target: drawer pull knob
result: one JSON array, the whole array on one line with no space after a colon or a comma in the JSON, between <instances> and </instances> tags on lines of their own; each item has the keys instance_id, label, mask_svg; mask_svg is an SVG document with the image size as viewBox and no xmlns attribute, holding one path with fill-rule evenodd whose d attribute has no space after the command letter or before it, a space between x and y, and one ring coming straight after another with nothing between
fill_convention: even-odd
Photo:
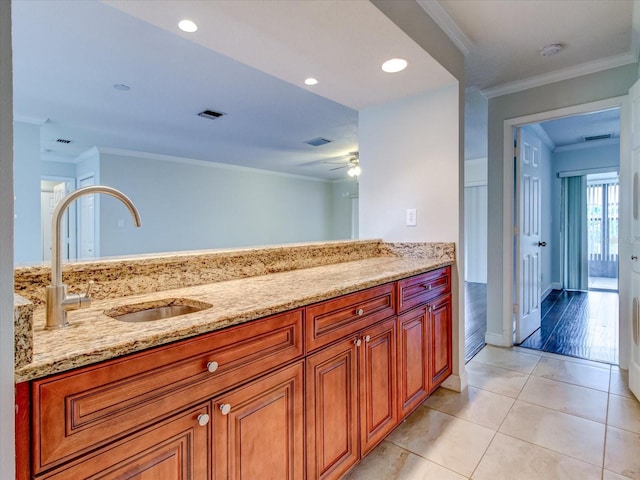
<instances>
[{"instance_id":1,"label":"drawer pull knob","mask_svg":"<svg viewBox=\"0 0 640 480\"><path fill-rule=\"evenodd\" d=\"M430 290L432 289L432 285L430 284L425 284L424 287L426 290Z\"/></svg>"},{"instance_id":2,"label":"drawer pull knob","mask_svg":"<svg viewBox=\"0 0 640 480\"><path fill-rule=\"evenodd\" d=\"M357 310L356 309L356 313L358 316L362 316L364 314L364 310L361 308Z\"/></svg>"},{"instance_id":3,"label":"drawer pull knob","mask_svg":"<svg viewBox=\"0 0 640 480\"><path fill-rule=\"evenodd\" d=\"M360 347L362 342L361 343L361 339L357 338L359 339L354 340L354 342L355 346Z\"/></svg>"},{"instance_id":4,"label":"drawer pull knob","mask_svg":"<svg viewBox=\"0 0 640 480\"><path fill-rule=\"evenodd\" d=\"M365 337L365 341L366 343L370 342L371 338L370 335L366 335Z\"/></svg>"},{"instance_id":5,"label":"drawer pull knob","mask_svg":"<svg viewBox=\"0 0 640 480\"><path fill-rule=\"evenodd\" d=\"M230 413L231 409L231 405L229 404L222 404L219 406L220 412L221 410L222 415L227 415Z\"/></svg>"},{"instance_id":6,"label":"drawer pull knob","mask_svg":"<svg viewBox=\"0 0 640 480\"><path fill-rule=\"evenodd\" d=\"M210 418L208 414L201 414L197 416L198 424L201 426L206 426L209 422Z\"/></svg>"},{"instance_id":7,"label":"drawer pull knob","mask_svg":"<svg viewBox=\"0 0 640 480\"><path fill-rule=\"evenodd\" d=\"M218 362L214 361L211 361L207 363L207 368L210 373L214 373L219 367L219 366Z\"/></svg>"},{"instance_id":8,"label":"drawer pull knob","mask_svg":"<svg viewBox=\"0 0 640 480\"><path fill-rule=\"evenodd\" d=\"M430 305L428 309L429 313L432 313L433 309L432 305L431 307Z\"/></svg>"}]
</instances>

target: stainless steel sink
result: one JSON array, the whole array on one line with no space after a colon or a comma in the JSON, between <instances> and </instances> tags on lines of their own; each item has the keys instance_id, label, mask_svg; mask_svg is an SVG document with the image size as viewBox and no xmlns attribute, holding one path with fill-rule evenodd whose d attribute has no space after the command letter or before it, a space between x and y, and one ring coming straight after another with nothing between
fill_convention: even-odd
<instances>
[{"instance_id":1,"label":"stainless steel sink","mask_svg":"<svg viewBox=\"0 0 640 480\"><path fill-rule=\"evenodd\" d=\"M115 308L104 312L107 315L115 319L126 322L144 322L153 321L175 317L208 309L213 306L207 303L188 299L174 298L129 305Z\"/></svg>"}]
</instances>

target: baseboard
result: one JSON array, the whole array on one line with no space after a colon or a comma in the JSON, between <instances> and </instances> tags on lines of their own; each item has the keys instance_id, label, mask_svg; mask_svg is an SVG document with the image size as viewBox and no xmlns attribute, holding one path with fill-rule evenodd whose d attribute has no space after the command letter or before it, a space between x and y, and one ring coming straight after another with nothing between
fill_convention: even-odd
<instances>
[{"instance_id":1,"label":"baseboard","mask_svg":"<svg viewBox=\"0 0 640 480\"><path fill-rule=\"evenodd\" d=\"M513 338L509 334L503 335L489 332L485 332L485 342L490 345L498 346L503 347L513 347Z\"/></svg>"},{"instance_id":2,"label":"baseboard","mask_svg":"<svg viewBox=\"0 0 640 480\"><path fill-rule=\"evenodd\" d=\"M540 299L541 303L554 289L553 285L549 285L542 293Z\"/></svg>"},{"instance_id":3,"label":"baseboard","mask_svg":"<svg viewBox=\"0 0 640 480\"><path fill-rule=\"evenodd\" d=\"M446 379L444 381L441 385L443 388L457 392L461 392L467 388L467 375L465 370L459 375L452 374Z\"/></svg>"},{"instance_id":4,"label":"baseboard","mask_svg":"<svg viewBox=\"0 0 640 480\"><path fill-rule=\"evenodd\" d=\"M640 364L636 363L632 358L629 365L629 373L628 377L629 379L629 388L636 397L640 400Z\"/></svg>"},{"instance_id":5,"label":"baseboard","mask_svg":"<svg viewBox=\"0 0 640 480\"><path fill-rule=\"evenodd\" d=\"M555 282L551 284L551 288L554 290L562 290L562 284L559 282Z\"/></svg>"}]
</instances>

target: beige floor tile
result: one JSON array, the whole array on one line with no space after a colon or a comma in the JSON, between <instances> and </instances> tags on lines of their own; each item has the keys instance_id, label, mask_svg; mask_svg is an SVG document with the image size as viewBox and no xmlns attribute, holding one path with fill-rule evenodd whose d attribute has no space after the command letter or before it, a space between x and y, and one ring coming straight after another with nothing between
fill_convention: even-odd
<instances>
[{"instance_id":1,"label":"beige floor tile","mask_svg":"<svg viewBox=\"0 0 640 480\"><path fill-rule=\"evenodd\" d=\"M631 398L635 398L630 390L628 386L628 371L622 370L614 366L611 370L610 387L609 391L614 394L623 396Z\"/></svg>"},{"instance_id":2,"label":"beige floor tile","mask_svg":"<svg viewBox=\"0 0 640 480\"><path fill-rule=\"evenodd\" d=\"M498 433L490 445L473 475L472 480L539 480L543 479L556 480L601 480L601 468L596 466L502 434Z\"/></svg>"},{"instance_id":3,"label":"beige floor tile","mask_svg":"<svg viewBox=\"0 0 640 480\"><path fill-rule=\"evenodd\" d=\"M552 358L585 365L588 365L608 370L612 367L610 364L580 358L557 354L549 352L541 352L541 356L549 358Z\"/></svg>"},{"instance_id":4,"label":"beige floor tile","mask_svg":"<svg viewBox=\"0 0 640 480\"><path fill-rule=\"evenodd\" d=\"M623 476L613 472L604 469L602 479L605 480L627 480L631 478L632 477Z\"/></svg>"},{"instance_id":5,"label":"beige floor tile","mask_svg":"<svg viewBox=\"0 0 640 480\"><path fill-rule=\"evenodd\" d=\"M472 386L496 393L514 398L516 399L530 375L523 373L474 361L468 363L466 366L468 385Z\"/></svg>"},{"instance_id":6,"label":"beige floor tile","mask_svg":"<svg viewBox=\"0 0 640 480\"><path fill-rule=\"evenodd\" d=\"M634 398L629 398L611 394L609 397L609 408L607 424L619 428L637 433L640 433L640 403Z\"/></svg>"},{"instance_id":7,"label":"beige floor tile","mask_svg":"<svg viewBox=\"0 0 640 480\"><path fill-rule=\"evenodd\" d=\"M606 423L608 394L605 392L532 375L523 389L518 399L555 410L590 419L602 423Z\"/></svg>"},{"instance_id":8,"label":"beige floor tile","mask_svg":"<svg viewBox=\"0 0 640 480\"><path fill-rule=\"evenodd\" d=\"M387 480L464 480L464 477L430 461L405 450L387 441L384 441L372 451L346 476L343 480L371 480L376 479Z\"/></svg>"},{"instance_id":9,"label":"beige floor tile","mask_svg":"<svg viewBox=\"0 0 640 480\"><path fill-rule=\"evenodd\" d=\"M525 373L531 373L534 369L540 358L540 356L519 351L509 348L502 348L486 345L472 360L500 367Z\"/></svg>"},{"instance_id":10,"label":"beige floor tile","mask_svg":"<svg viewBox=\"0 0 640 480\"><path fill-rule=\"evenodd\" d=\"M508 397L474 387L470 386L460 393L444 389L439 389L427 399L424 405L428 407L457 417L462 418L495 430L500 426L514 402L513 398Z\"/></svg>"},{"instance_id":11,"label":"beige floor tile","mask_svg":"<svg viewBox=\"0 0 640 480\"><path fill-rule=\"evenodd\" d=\"M595 389L608 392L610 371L605 369L563 360L555 359L546 357L542 357L533 372L533 375Z\"/></svg>"},{"instance_id":12,"label":"beige floor tile","mask_svg":"<svg viewBox=\"0 0 640 480\"><path fill-rule=\"evenodd\" d=\"M489 444L495 432L485 427L470 422L426 407L421 406L401 425L386 439L398 446L467 477L471 475Z\"/></svg>"},{"instance_id":13,"label":"beige floor tile","mask_svg":"<svg viewBox=\"0 0 640 480\"><path fill-rule=\"evenodd\" d=\"M605 469L636 480L640 480L640 435L635 433L619 429L609 426L607 429L607 434L604 467Z\"/></svg>"},{"instance_id":14,"label":"beige floor tile","mask_svg":"<svg viewBox=\"0 0 640 480\"><path fill-rule=\"evenodd\" d=\"M554 451L601 467L603 456L605 425L594 421L517 400L506 418L499 431L523 440Z\"/></svg>"}]
</instances>

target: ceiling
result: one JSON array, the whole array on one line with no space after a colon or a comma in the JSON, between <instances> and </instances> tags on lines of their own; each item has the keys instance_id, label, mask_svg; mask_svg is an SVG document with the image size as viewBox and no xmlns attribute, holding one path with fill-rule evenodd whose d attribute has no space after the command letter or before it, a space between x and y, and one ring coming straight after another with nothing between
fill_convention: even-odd
<instances>
[{"instance_id":1,"label":"ceiling","mask_svg":"<svg viewBox=\"0 0 640 480\"><path fill-rule=\"evenodd\" d=\"M638 22L639 8L633 8L634 0L609 0L605 1L585 0L486 0L479 1L459 0L417 0L465 54L466 87L481 89L489 97L520 90L534 86L631 63L638 61L640 22ZM556 56L540 56L539 49L551 43L561 43L565 46Z\"/></svg>"},{"instance_id":2,"label":"ceiling","mask_svg":"<svg viewBox=\"0 0 640 480\"><path fill-rule=\"evenodd\" d=\"M620 108L615 108L602 111L556 119L540 123L546 134L555 148L576 145L601 145L612 141L619 142L620 132ZM613 140L592 140L585 142L584 137L605 135L610 134Z\"/></svg>"},{"instance_id":3,"label":"ceiling","mask_svg":"<svg viewBox=\"0 0 640 480\"><path fill-rule=\"evenodd\" d=\"M264 169L326 179L343 178L347 169L335 171L333 161L347 160L347 153L358 150L358 110L454 82L454 78L368 1L245 0L239 1L112 1L102 2L13 0L14 113L16 120L42 124L42 147L48 159L69 160L94 145L105 151L133 150ZM410 68L398 74L384 74L379 67L385 59L399 55L409 60ZM200 27L194 35L181 32L175 25L183 18L193 19ZM206 108L227 114L211 121L196 115ZM302 142L322 136L333 142L315 148ZM316 87L306 87L302 82L310 75L320 80ZM116 83L130 86L129 92L113 89ZM57 139L72 140L62 145Z\"/></svg>"},{"instance_id":4,"label":"ceiling","mask_svg":"<svg viewBox=\"0 0 640 480\"><path fill-rule=\"evenodd\" d=\"M367 0L295 0L137 1L13 0L14 112L17 120L41 124L44 158L68 161L95 144L104 151L130 150L232 164L325 179L344 178L346 169L333 170L336 161L347 161L347 153L358 150L358 111L456 81L449 73ZM632 0L601 1L585 0L416 0L438 23L464 53L467 88L489 97L636 61L638 57L637 9ZM390 76L379 69L383 60L398 55L409 59L409 69ZM562 42L566 47L556 56L542 58L537 49L551 42ZM175 26L181 18L192 18L200 27L193 35L179 31ZM227 114L216 120L207 120L195 115L206 108ZM322 136L333 142L316 148L302 142ZM307 76L319 78L319 84L309 88L302 83ZM132 90L124 92L113 89L114 84L127 84ZM579 130L585 117L575 120L570 129ZM590 117L590 129L603 130L592 123L598 116ZM68 145L57 142L58 138L72 140ZM552 135L561 135L557 124Z\"/></svg>"}]
</instances>

